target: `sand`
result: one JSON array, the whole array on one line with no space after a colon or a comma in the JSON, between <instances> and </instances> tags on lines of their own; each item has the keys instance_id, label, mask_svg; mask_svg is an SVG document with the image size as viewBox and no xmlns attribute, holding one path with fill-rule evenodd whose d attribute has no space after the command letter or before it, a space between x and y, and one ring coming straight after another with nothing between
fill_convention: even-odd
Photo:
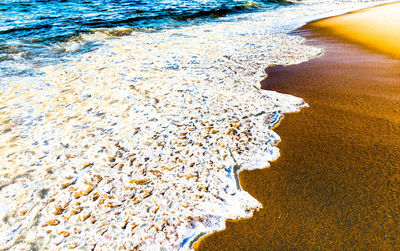
<instances>
[{"instance_id":1,"label":"sand","mask_svg":"<svg viewBox=\"0 0 400 251\"><path fill-rule=\"evenodd\" d=\"M353 27L361 34L367 32L356 16L369 18L368 29L388 32L386 38L399 36L400 29L392 29L390 23L382 23L375 14L384 12L387 20L399 23L400 18L393 11L400 4L391 4L309 24L297 30L297 33L307 38L309 44L324 48L325 52L323 56L301 64L285 67L278 66L267 68L268 78L262 82L262 88L291 94L303 98L310 106L299 113L287 115L276 130L283 140L279 145L281 157L267 169L241 172L240 176L241 186L265 206L251 218L237 221L228 221L226 230L203 238L197 250L336 249L400 249L400 132L400 62L389 46L385 45L383 49L374 44L373 39L367 40L376 47L364 44L365 40L360 35L344 37L337 34L338 28ZM363 44L353 42L362 38ZM388 38L386 44L396 43ZM374 38L384 37L380 34Z\"/></svg>"},{"instance_id":2,"label":"sand","mask_svg":"<svg viewBox=\"0 0 400 251\"><path fill-rule=\"evenodd\" d=\"M392 4L387 4L372 8L362 10L351 13L351 15L345 15L329 18L313 23L313 27L320 27L325 29L329 29L332 33L341 37L360 44L366 47L378 50L384 53L400 58L400 20L398 16L400 12L400 3L396 3Z\"/></svg>"}]
</instances>

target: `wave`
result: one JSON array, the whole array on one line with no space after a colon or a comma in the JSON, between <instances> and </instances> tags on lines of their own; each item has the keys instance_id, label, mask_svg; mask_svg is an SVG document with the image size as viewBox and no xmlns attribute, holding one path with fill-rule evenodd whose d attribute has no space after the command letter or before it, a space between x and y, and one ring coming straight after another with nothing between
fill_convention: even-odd
<instances>
[{"instance_id":1,"label":"wave","mask_svg":"<svg viewBox=\"0 0 400 251\"><path fill-rule=\"evenodd\" d=\"M137 1L133 2L124 0L104 3L97 1L87 2L78 0L64 1L41 1L19 2L6 0L3 6L2 19L0 17L0 44L3 48L0 57L0 76L7 76L15 74L25 75L26 70L18 72L19 67L13 67L12 64L36 64L38 60L42 66L66 60L75 54L87 52L97 48L104 39L128 35L135 30L147 31L174 28L184 25L190 25L194 22L215 21L219 18L233 14L248 13L262 10L268 7L286 5L287 1L229 1L225 0L188 3L181 5L165 1L160 1L156 3ZM16 47L23 52L17 53L12 49ZM11 20L1 24L1 20L9 20ZM34 74L33 69L29 74Z\"/></svg>"},{"instance_id":2,"label":"wave","mask_svg":"<svg viewBox=\"0 0 400 251\"><path fill-rule=\"evenodd\" d=\"M58 26L71 27L71 23L75 27L74 34L84 32L88 29L101 28L114 28L123 25L127 28L131 27L158 26L158 21L164 19L180 20L179 21L205 17L216 18L230 14L246 12L253 10L261 9L273 6L277 6L290 4L290 1L275 1L251 1L243 2L235 5L236 1L218 6L210 8L200 5L193 9L172 7L151 11L147 11L138 9L132 11L112 13L108 16L103 14L89 15L82 14L79 16L66 16L65 18L53 16L46 16L42 15L32 22L27 22L21 26L7 28L0 30L0 34L9 34L15 36L25 36L29 33L42 33ZM53 36L45 36L48 40ZM54 25L50 22L56 22L58 25ZM57 33L64 33L60 29ZM45 1L36 1L39 2L47 2ZM160 24L165 26L165 23Z\"/></svg>"},{"instance_id":3,"label":"wave","mask_svg":"<svg viewBox=\"0 0 400 251\"><path fill-rule=\"evenodd\" d=\"M1 145L7 148L7 152L0 151L0 156L5 162L0 163L1 184L0 205L0 218L7 218L0 235L0 248L29 249L36 245L42 248L66 248L78 245L82 248L116 249L117 243L126 247L151 250L164 247L170 250L188 248L198 235L224 228L225 220L251 216L262 205L241 188L237 177L239 170L265 167L280 154L275 145L280 138L271 130L283 112L295 111L305 104L301 99L271 92L261 91L256 84L264 76L263 67L274 62L287 63L300 62L319 53L318 49L304 46L302 39L283 35L265 34L264 24L272 19L267 19L211 23L152 32L134 31L117 39L108 39L96 50L81 55L66 63L45 67L41 77L8 84L13 88L0 97L7 97L7 106L2 108ZM79 231L72 230L79 225Z\"/></svg>"}]
</instances>

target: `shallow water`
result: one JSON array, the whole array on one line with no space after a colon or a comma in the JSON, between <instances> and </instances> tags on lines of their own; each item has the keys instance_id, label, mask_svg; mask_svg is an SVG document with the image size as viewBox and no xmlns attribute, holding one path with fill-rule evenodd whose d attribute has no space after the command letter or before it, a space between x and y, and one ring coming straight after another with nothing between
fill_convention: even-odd
<instances>
[{"instance_id":1,"label":"shallow water","mask_svg":"<svg viewBox=\"0 0 400 251\"><path fill-rule=\"evenodd\" d=\"M111 37L116 37L130 34L134 29L149 30L157 30L208 21L214 21L219 17L242 13L260 11L265 9L288 5L286 1L249 1L237 0L233 1L223 0L199 0L195 1L179 0L136 1L126 0L94 0L90 1L82 0L58 0L54 1L38 0L6 0L1 2L0 9L0 77L6 75L27 75L36 73L32 68L66 60L71 56L97 48L102 42L95 39L96 34ZM74 42L72 46L65 46L69 42ZM93 39L84 39L91 35Z\"/></svg>"},{"instance_id":2,"label":"shallow water","mask_svg":"<svg viewBox=\"0 0 400 251\"><path fill-rule=\"evenodd\" d=\"M242 169L263 168L280 155L276 145L280 138L271 130L282 117L282 113L297 111L306 105L300 98L259 89L259 82L264 76L265 67L272 64L295 64L320 55L322 50L304 45L303 38L286 35L290 30L309 20L373 4L371 3L305 1L300 3L261 12L222 17L215 21L182 26L154 31L130 30L128 35L111 39L107 36L80 34L84 41L94 40L99 45L97 49L69 56L67 62L39 67L40 75L26 76L16 75L5 77L0 88L0 134L0 175L0 214L1 222L0 247L18 249L39 247L48 249L74 247L81 248L130 248L147 249L164 247L168 249L189 248L197 236L223 228L226 220L249 216L262 205L239 187L236 173ZM65 47L72 46L73 42L67 41Z\"/></svg>"}]
</instances>

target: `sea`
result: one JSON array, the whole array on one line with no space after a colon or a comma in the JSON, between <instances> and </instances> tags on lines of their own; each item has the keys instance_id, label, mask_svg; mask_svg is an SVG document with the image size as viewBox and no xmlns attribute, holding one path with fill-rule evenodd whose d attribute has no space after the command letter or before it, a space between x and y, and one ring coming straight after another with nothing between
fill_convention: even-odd
<instances>
[{"instance_id":1,"label":"sea","mask_svg":"<svg viewBox=\"0 0 400 251\"><path fill-rule=\"evenodd\" d=\"M241 170L269 167L269 162L279 157L279 136L273 130L286 113L298 111L308 106L301 98L260 89L260 81L266 77L265 68L271 65L297 64L322 55L322 49L306 45L304 39L288 33L310 21L384 3L389 1L331 0L304 0L300 1L268 0L247 1L228 0L1 0L0 7L0 228L0 250L61 250L65 249L100 250L188 250L203 236L225 228L225 220L249 217L263 205L241 188L238 175Z\"/></svg>"},{"instance_id":2,"label":"sea","mask_svg":"<svg viewBox=\"0 0 400 251\"><path fill-rule=\"evenodd\" d=\"M131 35L133 31L153 32L185 26L193 26L207 22L219 22L221 17L231 17L246 13L260 12L267 9L273 9L293 4L285 1L264 1L212 0L183 1L175 0L139 1L123 0L32 0L6 0L1 2L0 9L0 76L21 75L35 74L34 69L47 65L58 63L83 53L94 50L102 45L103 39L108 38L114 38Z\"/></svg>"}]
</instances>

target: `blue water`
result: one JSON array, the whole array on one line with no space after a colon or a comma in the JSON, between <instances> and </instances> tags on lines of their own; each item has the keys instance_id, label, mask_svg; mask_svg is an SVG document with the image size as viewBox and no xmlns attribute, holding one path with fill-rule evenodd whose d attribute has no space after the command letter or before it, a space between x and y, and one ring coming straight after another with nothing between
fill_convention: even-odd
<instances>
[{"instance_id":1,"label":"blue water","mask_svg":"<svg viewBox=\"0 0 400 251\"><path fill-rule=\"evenodd\" d=\"M100 44L95 41L80 41L80 46L72 51L66 50L62 43L71 40L81 40L81 34L89 34L94 32L111 30L107 34L111 36L120 36L129 34L129 29L145 29L154 30L185 25L192 25L199 22L214 21L224 16L257 11L289 4L284 1L263 0L253 1L227 0L1 0L0 5L0 76L30 74L29 68L17 67L27 63L38 67L48 64L75 53L81 53L95 48ZM128 29L112 31L115 27Z\"/></svg>"}]
</instances>

